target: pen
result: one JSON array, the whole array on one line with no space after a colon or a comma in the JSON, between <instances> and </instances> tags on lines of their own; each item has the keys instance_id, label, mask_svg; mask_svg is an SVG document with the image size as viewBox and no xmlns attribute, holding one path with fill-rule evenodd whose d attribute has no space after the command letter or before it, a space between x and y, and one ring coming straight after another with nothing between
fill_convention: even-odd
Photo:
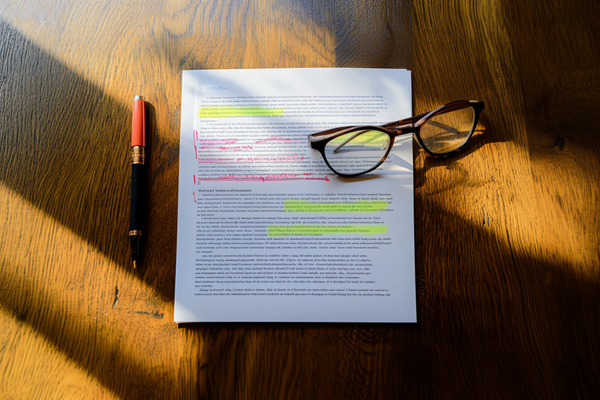
<instances>
[{"instance_id":1,"label":"pen","mask_svg":"<svg viewBox=\"0 0 600 400\"><path fill-rule=\"evenodd\" d=\"M141 257L143 218L143 185L145 165L145 104L142 96L136 95L133 101L132 136L131 145L131 194L130 217L130 227L129 233L132 255L133 266L135 269Z\"/></svg>"}]
</instances>

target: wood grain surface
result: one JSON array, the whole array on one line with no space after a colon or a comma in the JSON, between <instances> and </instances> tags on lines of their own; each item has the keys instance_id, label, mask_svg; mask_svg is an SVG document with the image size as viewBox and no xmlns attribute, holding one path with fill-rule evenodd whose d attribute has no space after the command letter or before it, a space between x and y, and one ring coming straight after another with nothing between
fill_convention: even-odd
<instances>
[{"instance_id":1,"label":"wood grain surface","mask_svg":"<svg viewBox=\"0 0 600 400\"><path fill-rule=\"evenodd\" d=\"M434 398L563 399L600 397L600 128L600 7L595 1L506 1L357 0L322 2L308 0L146 1L5 0L0 6L0 399L247 399L363 399ZM453 158L434 160L415 147L415 206L418 324L197 324L181 327L173 323L181 73L184 68L333 67L407 67L413 70L414 112L420 113L457 98L485 100L480 132L468 150ZM143 94L148 102L148 245L142 269L131 270L128 243L130 113L133 94Z\"/></svg>"}]
</instances>

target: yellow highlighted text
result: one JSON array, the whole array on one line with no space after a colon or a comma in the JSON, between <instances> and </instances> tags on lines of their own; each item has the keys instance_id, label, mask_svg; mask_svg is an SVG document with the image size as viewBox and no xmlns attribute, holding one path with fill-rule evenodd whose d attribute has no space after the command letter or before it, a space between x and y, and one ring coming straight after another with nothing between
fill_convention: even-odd
<instances>
[{"instance_id":1,"label":"yellow highlighted text","mask_svg":"<svg viewBox=\"0 0 600 400\"><path fill-rule=\"evenodd\" d=\"M386 225L377 224L379 225L339 225L335 226L319 225L275 225L267 227L267 237L275 237L299 235L340 235L355 234L369 236L379 234L385 234L388 230Z\"/></svg>"},{"instance_id":2,"label":"yellow highlighted text","mask_svg":"<svg viewBox=\"0 0 600 400\"><path fill-rule=\"evenodd\" d=\"M325 212L329 213L366 212L374 212L385 211L388 207L388 202L383 200L376 200L372 201L364 200L359 200L355 202L341 203L322 203L310 202L302 200L297 200L289 199L284 201L284 210L288 212Z\"/></svg>"},{"instance_id":3,"label":"yellow highlighted text","mask_svg":"<svg viewBox=\"0 0 600 400\"><path fill-rule=\"evenodd\" d=\"M281 116L284 112L284 108L268 108L257 106L207 106L205 107L201 107L198 113L200 118L217 118L234 117L257 116Z\"/></svg>"}]
</instances>

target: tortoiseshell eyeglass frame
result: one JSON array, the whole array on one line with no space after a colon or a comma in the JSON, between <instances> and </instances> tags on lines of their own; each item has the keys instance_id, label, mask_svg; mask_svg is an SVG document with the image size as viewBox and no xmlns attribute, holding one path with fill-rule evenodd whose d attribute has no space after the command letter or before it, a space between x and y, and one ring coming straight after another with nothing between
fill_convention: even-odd
<instances>
[{"instance_id":1,"label":"tortoiseshell eyeglass frame","mask_svg":"<svg viewBox=\"0 0 600 400\"><path fill-rule=\"evenodd\" d=\"M419 145L430 155L436 157L441 157L453 154L463 149L472 136L478 123L479 117L484 108L484 102L473 100L458 100L446 104L432 111L396 121L377 126L348 126L338 127L311 134L308 138L311 148L318 150L329 168L338 175L349 177L361 175L372 171L381 165L385 160L389 154L394 143L394 137L402 135L412 133L416 138ZM388 135L390 139L390 145L383 157L374 167L360 173L348 174L341 173L332 168L327 159L325 153L325 147L328 142L340 136L353 131L365 131L367 130L371 131L376 130L382 132ZM438 115L453 111L464 109L470 107L474 110L473 123L471 130L461 145L450 151L441 153L433 151L426 146L420 135L420 128L432 118Z\"/></svg>"}]
</instances>

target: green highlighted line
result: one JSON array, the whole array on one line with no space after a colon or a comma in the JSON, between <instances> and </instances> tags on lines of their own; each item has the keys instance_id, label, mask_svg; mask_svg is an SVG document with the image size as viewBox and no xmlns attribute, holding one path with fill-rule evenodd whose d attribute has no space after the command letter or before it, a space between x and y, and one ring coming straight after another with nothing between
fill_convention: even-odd
<instances>
[{"instance_id":1,"label":"green highlighted line","mask_svg":"<svg viewBox=\"0 0 600 400\"><path fill-rule=\"evenodd\" d=\"M287 212L311 212L316 213L320 212L333 213L343 213L354 212L358 213L363 212L377 212L386 210L388 207L388 202L383 200L368 201L364 200L359 200L355 202L345 203L322 203L310 202L302 200L297 200L289 199L284 201L284 210Z\"/></svg>"},{"instance_id":2,"label":"green highlighted line","mask_svg":"<svg viewBox=\"0 0 600 400\"><path fill-rule=\"evenodd\" d=\"M388 230L386 225L339 225L335 226L319 225L273 225L267 227L267 237L275 237L301 235L338 235L355 234L367 236L370 236L378 234L385 234Z\"/></svg>"},{"instance_id":3,"label":"green highlighted line","mask_svg":"<svg viewBox=\"0 0 600 400\"><path fill-rule=\"evenodd\" d=\"M207 106L200 108L198 114L200 118L218 118L233 117L256 116L281 116L284 112L284 108L268 108L257 106Z\"/></svg>"}]
</instances>

